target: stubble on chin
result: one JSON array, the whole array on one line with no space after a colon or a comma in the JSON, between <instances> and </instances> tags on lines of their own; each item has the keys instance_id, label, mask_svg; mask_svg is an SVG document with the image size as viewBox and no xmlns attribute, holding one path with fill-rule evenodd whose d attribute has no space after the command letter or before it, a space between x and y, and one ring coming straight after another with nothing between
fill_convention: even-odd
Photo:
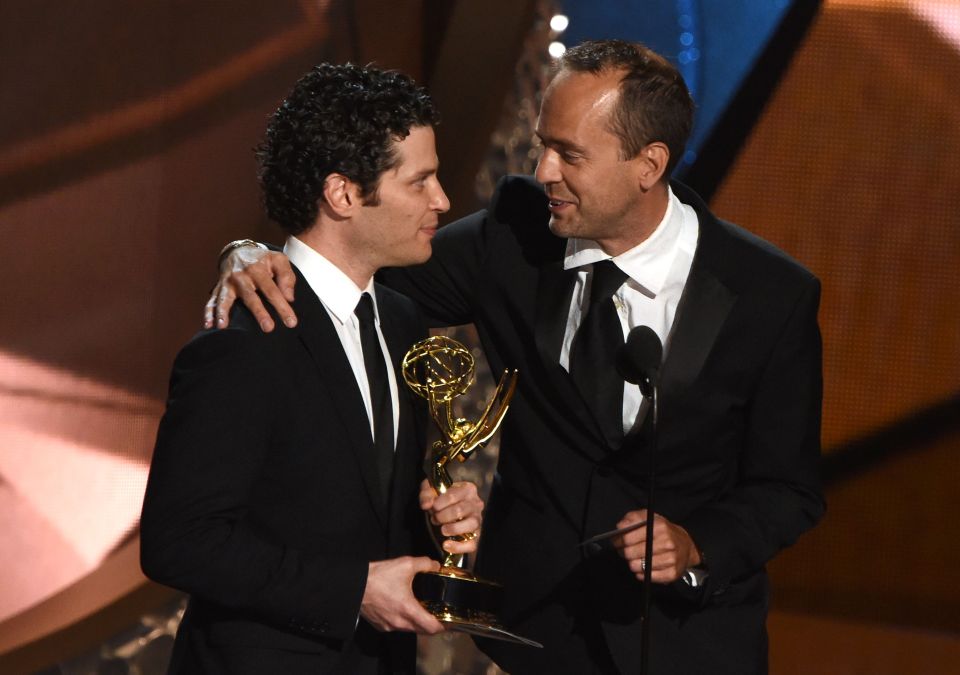
<instances>
[{"instance_id":1,"label":"stubble on chin","mask_svg":"<svg viewBox=\"0 0 960 675\"><path fill-rule=\"evenodd\" d=\"M559 219L555 216L551 216L548 226L552 234L561 238L567 238L576 237L570 222Z\"/></svg>"}]
</instances>

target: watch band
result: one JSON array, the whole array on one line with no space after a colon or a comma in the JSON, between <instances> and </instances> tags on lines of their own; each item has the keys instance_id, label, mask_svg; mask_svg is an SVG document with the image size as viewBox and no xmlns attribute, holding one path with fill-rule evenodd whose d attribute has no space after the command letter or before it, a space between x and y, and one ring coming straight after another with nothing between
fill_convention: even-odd
<instances>
[{"instance_id":1,"label":"watch band","mask_svg":"<svg viewBox=\"0 0 960 675\"><path fill-rule=\"evenodd\" d=\"M238 239L230 242L223 247L218 257L218 269L227 255L234 250L240 248L250 246L267 250L267 247L262 243L249 239Z\"/></svg>"},{"instance_id":2,"label":"watch band","mask_svg":"<svg viewBox=\"0 0 960 675\"><path fill-rule=\"evenodd\" d=\"M705 582L709 575L709 571L701 567L695 567L693 568L689 568L683 573L682 578L683 582L692 588L700 588Z\"/></svg>"}]
</instances>

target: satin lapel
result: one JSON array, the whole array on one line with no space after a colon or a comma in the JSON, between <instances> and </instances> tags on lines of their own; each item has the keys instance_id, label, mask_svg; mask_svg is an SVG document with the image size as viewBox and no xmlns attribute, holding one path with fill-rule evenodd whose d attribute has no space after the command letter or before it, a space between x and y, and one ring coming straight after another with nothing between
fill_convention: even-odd
<instances>
[{"instance_id":1,"label":"satin lapel","mask_svg":"<svg viewBox=\"0 0 960 675\"><path fill-rule=\"evenodd\" d=\"M388 523L386 505L381 494L375 453L371 436L369 422L357 382L331 318L309 286L298 273L296 289L297 305L295 309L300 319L297 329L299 338L316 365L321 382L327 387L339 418L352 447L348 450L357 461L362 479L375 512L385 531Z\"/></svg>"},{"instance_id":2,"label":"satin lapel","mask_svg":"<svg viewBox=\"0 0 960 675\"><path fill-rule=\"evenodd\" d=\"M387 344L397 381L398 390L402 392L410 390L403 379L401 368L402 359L413 344L404 344L404 336L412 331L401 329L406 320L389 296L389 292L380 292L378 283L376 292L381 331Z\"/></svg>"},{"instance_id":3,"label":"satin lapel","mask_svg":"<svg viewBox=\"0 0 960 675\"><path fill-rule=\"evenodd\" d=\"M603 439L601 427L584 401L568 372L560 365L559 361L573 292L577 276L577 270L564 270L562 260L548 262L541 268L537 292L537 302L535 336L539 353L549 380L544 388L550 387L583 427L591 430L599 439Z\"/></svg>"},{"instance_id":4,"label":"satin lapel","mask_svg":"<svg viewBox=\"0 0 960 675\"><path fill-rule=\"evenodd\" d=\"M402 360L412 344L406 344L403 336L413 334L414 330L404 330L404 324L409 321L390 298L389 293L380 293L378 285L377 300L381 328L389 351L397 382L399 415L399 421L394 466L391 482L390 517L391 524L399 524L405 516L399 506L405 503L405 496L401 492L415 489L416 477L424 459L425 448L417 446L413 439L417 438L414 403L416 396L405 383L401 369Z\"/></svg>"},{"instance_id":5,"label":"satin lapel","mask_svg":"<svg viewBox=\"0 0 960 675\"><path fill-rule=\"evenodd\" d=\"M664 396L677 395L695 382L723 324L736 300L737 296L718 279L703 260L695 259L680 301L670 339L669 350L663 368L661 384ZM705 250L702 240L697 253Z\"/></svg>"}]
</instances>

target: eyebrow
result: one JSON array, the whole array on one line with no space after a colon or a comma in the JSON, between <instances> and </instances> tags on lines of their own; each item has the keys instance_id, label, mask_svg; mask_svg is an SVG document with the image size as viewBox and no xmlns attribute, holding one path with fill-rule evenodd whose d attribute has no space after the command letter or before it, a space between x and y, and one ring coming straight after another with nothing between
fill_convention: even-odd
<instances>
[{"instance_id":1,"label":"eyebrow","mask_svg":"<svg viewBox=\"0 0 960 675\"><path fill-rule=\"evenodd\" d=\"M579 154L586 155L587 153L586 148L582 147L571 142L543 135L540 131L534 131L535 136L545 145L551 145L559 148L565 151L570 151Z\"/></svg>"},{"instance_id":2,"label":"eyebrow","mask_svg":"<svg viewBox=\"0 0 960 675\"><path fill-rule=\"evenodd\" d=\"M433 175L436 175L438 171L438 167L433 167L431 168L422 170L413 175L411 181L416 181L427 178Z\"/></svg>"}]
</instances>

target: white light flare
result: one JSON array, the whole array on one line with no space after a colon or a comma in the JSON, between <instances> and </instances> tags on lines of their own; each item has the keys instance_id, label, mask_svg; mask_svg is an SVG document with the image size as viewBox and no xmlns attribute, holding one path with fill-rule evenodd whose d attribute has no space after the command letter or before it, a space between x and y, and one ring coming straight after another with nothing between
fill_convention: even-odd
<instances>
[{"instance_id":1,"label":"white light flare","mask_svg":"<svg viewBox=\"0 0 960 675\"><path fill-rule=\"evenodd\" d=\"M566 30L569 24L569 19L566 15L560 14L556 14L550 20L550 26L551 30L558 34Z\"/></svg>"},{"instance_id":2,"label":"white light flare","mask_svg":"<svg viewBox=\"0 0 960 675\"><path fill-rule=\"evenodd\" d=\"M548 52L552 58L558 58L562 56L565 52L566 48L564 44L558 41L553 41L548 47Z\"/></svg>"}]
</instances>

